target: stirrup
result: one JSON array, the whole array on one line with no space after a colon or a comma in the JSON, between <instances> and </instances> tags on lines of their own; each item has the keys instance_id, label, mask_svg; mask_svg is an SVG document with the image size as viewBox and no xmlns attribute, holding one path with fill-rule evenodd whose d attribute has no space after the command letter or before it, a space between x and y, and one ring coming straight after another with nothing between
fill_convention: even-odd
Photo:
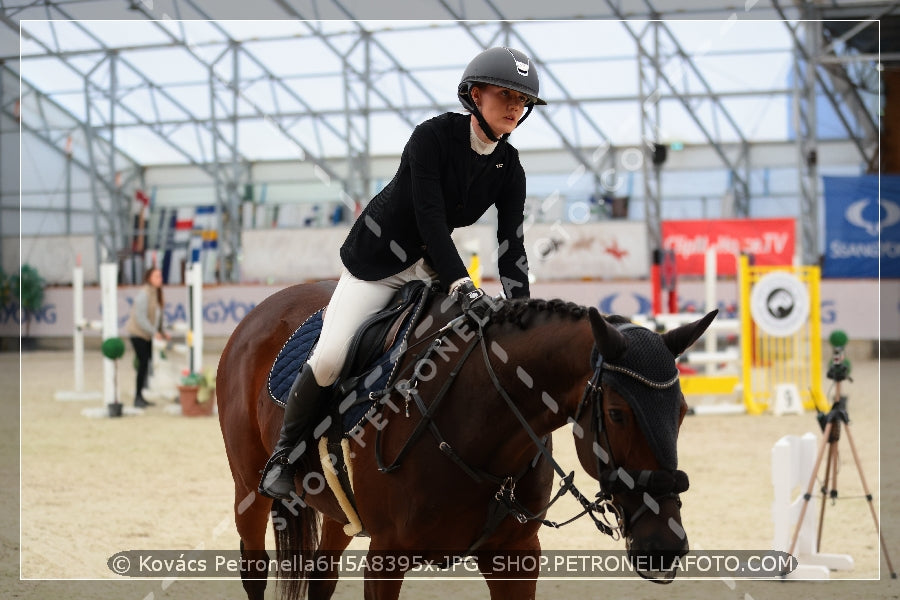
<instances>
[{"instance_id":1,"label":"stirrup","mask_svg":"<svg viewBox=\"0 0 900 600\"><path fill-rule=\"evenodd\" d=\"M267 497L275 499L292 500L291 492L294 492L294 475L295 469L288 458L292 448L284 448L274 453L269 459L263 469L261 478L258 488L258 492Z\"/></svg>"}]
</instances>

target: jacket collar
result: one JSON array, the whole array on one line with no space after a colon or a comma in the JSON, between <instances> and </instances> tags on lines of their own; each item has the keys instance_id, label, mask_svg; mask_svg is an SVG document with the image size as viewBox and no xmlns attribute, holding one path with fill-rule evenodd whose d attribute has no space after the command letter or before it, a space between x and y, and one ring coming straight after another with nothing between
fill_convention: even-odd
<instances>
[{"instance_id":1,"label":"jacket collar","mask_svg":"<svg viewBox=\"0 0 900 600\"><path fill-rule=\"evenodd\" d=\"M470 131L470 125L471 113L462 114L458 113L453 113L453 114L463 118L456 119L452 131L453 139L459 142L467 148L470 148L470 139L469 135ZM504 139L499 142L497 147L494 152L501 151L502 147L509 143L508 139Z\"/></svg>"},{"instance_id":2,"label":"jacket collar","mask_svg":"<svg viewBox=\"0 0 900 600\"><path fill-rule=\"evenodd\" d=\"M454 139L468 146L469 144L469 126L471 115L467 113L464 115L458 115L463 118L456 119L453 127L452 134ZM458 112L453 114L459 114Z\"/></svg>"}]
</instances>

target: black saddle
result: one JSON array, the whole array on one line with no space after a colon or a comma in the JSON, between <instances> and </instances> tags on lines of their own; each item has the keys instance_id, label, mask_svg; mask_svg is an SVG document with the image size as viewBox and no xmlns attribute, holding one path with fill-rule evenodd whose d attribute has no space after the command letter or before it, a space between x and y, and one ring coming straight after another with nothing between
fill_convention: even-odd
<instances>
[{"instance_id":1,"label":"black saddle","mask_svg":"<svg viewBox=\"0 0 900 600\"><path fill-rule=\"evenodd\" d=\"M386 307L365 321L357 331L351 343L346 360L335 388L335 396L342 398L358 387L362 380L373 368L386 362L392 348L396 346L399 337L405 337L416 315L427 301L434 286L430 286L422 281L412 281L399 288ZM323 308L309 317L289 338L279 353L268 376L268 386L270 397L278 404L284 407L289 390L298 370L311 354L320 334L323 321ZM387 385L385 381L372 382L374 387Z\"/></svg>"},{"instance_id":2,"label":"black saddle","mask_svg":"<svg viewBox=\"0 0 900 600\"><path fill-rule=\"evenodd\" d=\"M426 300L432 290L432 286L421 280L415 280L405 284L397 290L386 307L362 323L351 341L346 360L338 380L337 390L342 397L356 388L360 378L367 373L370 368L394 346L398 334L405 325L410 314Z\"/></svg>"}]
</instances>

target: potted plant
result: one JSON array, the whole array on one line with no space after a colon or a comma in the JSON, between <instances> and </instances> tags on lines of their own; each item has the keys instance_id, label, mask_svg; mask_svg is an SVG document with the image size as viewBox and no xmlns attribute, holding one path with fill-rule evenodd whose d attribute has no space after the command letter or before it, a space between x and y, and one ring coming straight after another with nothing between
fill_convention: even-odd
<instances>
[{"instance_id":1,"label":"potted plant","mask_svg":"<svg viewBox=\"0 0 900 600\"><path fill-rule=\"evenodd\" d=\"M207 416L212 414L215 401L215 385L212 377L202 373L184 371L179 388L179 402L181 406L182 416Z\"/></svg>"},{"instance_id":2,"label":"potted plant","mask_svg":"<svg viewBox=\"0 0 900 600\"><path fill-rule=\"evenodd\" d=\"M12 296L19 299L22 312L22 318L25 326L23 343L23 347L31 347L30 328L31 315L38 312L43 307L45 281L34 267L24 263L21 268L20 274L10 277L10 285Z\"/></svg>"},{"instance_id":3,"label":"potted plant","mask_svg":"<svg viewBox=\"0 0 900 600\"><path fill-rule=\"evenodd\" d=\"M105 357L114 361L115 369L114 367L113 402L107 405L108 413L110 417L122 417L122 405L119 401L118 394L117 374L118 360L125 352L125 345L123 340L117 336L103 340L101 347L101 351Z\"/></svg>"}]
</instances>

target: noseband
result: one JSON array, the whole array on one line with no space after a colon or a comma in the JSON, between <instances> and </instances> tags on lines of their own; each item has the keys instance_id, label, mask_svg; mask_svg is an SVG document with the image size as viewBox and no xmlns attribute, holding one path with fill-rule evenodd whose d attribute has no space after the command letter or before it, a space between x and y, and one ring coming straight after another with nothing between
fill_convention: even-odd
<instances>
[{"instance_id":1,"label":"noseband","mask_svg":"<svg viewBox=\"0 0 900 600\"><path fill-rule=\"evenodd\" d=\"M627 470L617 466L607 431L604 425L604 394L601 382L603 369L619 372L655 389L668 389L677 383L678 375L666 382L655 382L632 370L605 362L601 354L597 353L594 371L586 386L574 418L577 423L589 403L592 411L591 428L594 437L593 448L597 475L600 486L597 500L605 500L616 509L622 534L626 535L636 522L649 511L659 514L659 501L673 498L680 509L681 505L679 494L690 488L687 474L679 470ZM632 514L625 524L623 519L624 511L612 498L616 493L633 493L642 494L642 505ZM627 325L619 330L634 326Z\"/></svg>"}]
</instances>

